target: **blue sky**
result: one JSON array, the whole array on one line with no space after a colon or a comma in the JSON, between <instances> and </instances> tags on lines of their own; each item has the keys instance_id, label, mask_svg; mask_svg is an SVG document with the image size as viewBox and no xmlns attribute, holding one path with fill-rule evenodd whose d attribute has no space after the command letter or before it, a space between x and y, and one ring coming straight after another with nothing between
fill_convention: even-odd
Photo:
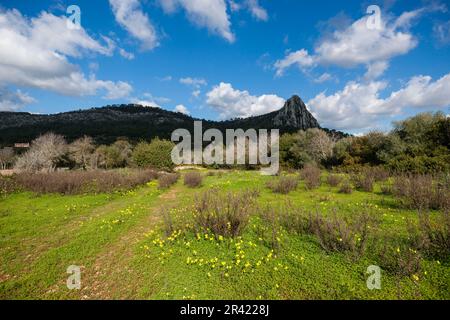
<instances>
[{"instance_id":1,"label":"blue sky","mask_svg":"<svg viewBox=\"0 0 450 320\"><path fill-rule=\"evenodd\" d=\"M219 119L260 114L278 109L293 94L299 94L323 126L355 133L378 129L387 130L393 121L421 112L440 110L448 114L450 103L450 9L445 1L363 1L233 0L109 0L86 1L40 0L0 0L0 110L53 113L120 103L138 102L171 110L186 112L198 118ZM81 29L73 30L66 26L66 8L73 4L81 8ZM368 5L378 5L381 10L379 24L369 27L366 20L375 18L366 13Z\"/></svg>"}]
</instances>

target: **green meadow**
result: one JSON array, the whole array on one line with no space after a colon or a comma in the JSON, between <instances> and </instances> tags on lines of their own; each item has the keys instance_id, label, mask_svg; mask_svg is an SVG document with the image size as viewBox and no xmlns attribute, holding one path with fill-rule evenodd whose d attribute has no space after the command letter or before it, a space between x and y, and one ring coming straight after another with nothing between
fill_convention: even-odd
<instances>
[{"instance_id":1,"label":"green meadow","mask_svg":"<svg viewBox=\"0 0 450 320\"><path fill-rule=\"evenodd\" d=\"M275 193L267 187L267 182L275 177L261 176L258 171L202 171L203 181L200 187L192 188L183 184L183 176L172 186L162 189L153 181L129 191L121 191L105 194L60 195L17 192L4 195L0 198L0 299L317 299L450 299L450 254L441 259L424 254L409 246L408 226L418 222L418 210L406 209L393 195L382 193L380 184L376 183L373 192L354 191L350 194L340 193L338 187L330 187L323 172L320 187L308 191L302 179L296 189L286 194ZM312 216L319 214L323 217L343 221L353 221L363 213L376 223L369 230L364 250L355 255L352 250L330 250L315 233L299 232L282 224L270 225L261 213L268 211L270 206L276 214L288 207ZM245 195L245 190L257 190L252 211L246 224L236 236L224 236L207 229L195 228L195 209L201 199L201 194L212 189L221 194ZM81 290L68 290L66 283L69 276L66 269L71 265L81 266ZM381 288L369 290L366 282L371 275L367 270L370 265L381 266ZM430 211L430 221L439 221L442 211ZM361 241L362 235L355 234L355 242ZM411 268L412 263L417 263L417 269Z\"/></svg>"}]
</instances>

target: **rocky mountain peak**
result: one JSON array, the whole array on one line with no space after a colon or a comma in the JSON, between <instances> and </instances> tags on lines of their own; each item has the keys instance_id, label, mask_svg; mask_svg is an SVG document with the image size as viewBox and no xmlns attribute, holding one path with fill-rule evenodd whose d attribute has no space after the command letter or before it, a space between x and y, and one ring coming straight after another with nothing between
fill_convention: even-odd
<instances>
[{"instance_id":1,"label":"rocky mountain peak","mask_svg":"<svg viewBox=\"0 0 450 320\"><path fill-rule=\"evenodd\" d=\"M274 124L280 126L285 126L294 128L298 128L300 130L306 130L310 128L319 128L320 126L316 119L314 117L308 110L305 104L299 96L295 95L288 99L285 103L282 109L279 110L277 114L274 118Z\"/></svg>"}]
</instances>

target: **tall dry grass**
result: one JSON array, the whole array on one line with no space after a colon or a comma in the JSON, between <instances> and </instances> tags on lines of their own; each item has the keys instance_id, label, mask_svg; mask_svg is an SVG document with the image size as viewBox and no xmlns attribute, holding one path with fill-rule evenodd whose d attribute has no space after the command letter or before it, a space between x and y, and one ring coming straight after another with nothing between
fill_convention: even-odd
<instances>
[{"instance_id":1,"label":"tall dry grass","mask_svg":"<svg viewBox=\"0 0 450 320\"><path fill-rule=\"evenodd\" d=\"M287 194L296 189L298 185L299 181L297 177L291 176L283 176L274 180L269 180L266 185L270 189L274 192L277 193L283 194Z\"/></svg>"},{"instance_id":2,"label":"tall dry grass","mask_svg":"<svg viewBox=\"0 0 450 320\"><path fill-rule=\"evenodd\" d=\"M150 170L136 170L106 171L96 170L94 171L70 171L43 173L18 173L14 178L18 185L24 189L33 192L41 194L46 193L72 194L93 193L105 193L120 190L127 190L146 183L157 178L157 172Z\"/></svg>"}]
</instances>

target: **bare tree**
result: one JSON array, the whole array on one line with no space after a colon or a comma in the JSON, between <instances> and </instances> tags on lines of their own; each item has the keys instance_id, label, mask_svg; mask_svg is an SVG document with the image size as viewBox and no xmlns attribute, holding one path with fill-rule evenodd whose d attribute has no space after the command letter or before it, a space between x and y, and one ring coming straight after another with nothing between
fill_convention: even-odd
<instances>
[{"instance_id":1,"label":"bare tree","mask_svg":"<svg viewBox=\"0 0 450 320\"><path fill-rule=\"evenodd\" d=\"M92 162L91 159L95 150L95 148L92 137L84 136L78 139L69 145L70 156L75 163L79 166L86 170L89 166L90 167Z\"/></svg>"},{"instance_id":2,"label":"bare tree","mask_svg":"<svg viewBox=\"0 0 450 320\"><path fill-rule=\"evenodd\" d=\"M325 131L315 128L306 130L308 152L310 153L312 157L317 163L328 158L332 155L334 145L334 141L330 137Z\"/></svg>"},{"instance_id":3,"label":"bare tree","mask_svg":"<svg viewBox=\"0 0 450 320\"><path fill-rule=\"evenodd\" d=\"M15 157L15 153L13 149L14 148L7 147L6 148L0 149L0 168L3 170L7 169L14 161Z\"/></svg>"},{"instance_id":4,"label":"bare tree","mask_svg":"<svg viewBox=\"0 0 450 320\"><path fill-rule=\"evenodd\" d=\"M120 155L118 161L119 165L122 166L126 166L131 162L131 158L132 152L133 151L132 146L127 139L118 139L113 145L113 147L117 149Z\"/></svg>"},{"instance_id":5,"label":"bare tree","mask_svg":"<svg viewBox=\"0 0 450 320\"><path fill-rule=\"evenodd\" d=\"M53 171L56 169L57 165L62 159L67 152L67 144L62 136L51 133L46 133L33 141L29 150L18 159L16 163L16 168L20 170L33 171Z\"/></svg>"},{"instance_id":6,"label":"bare tree","mask_svg":"<svg viewBox=\"0 0 450 320\"><path fill-rule=\"evenodd\" d=\"M293 135L293 139L294 143L289 152L293 154L297 162L304 164L310 162L314 162L318 164L322 161L325 160L331 156L333 152L333 148L335 143L331 137L324 131L316 128L313 128L306 131L300 131Z\"/></svg>"}]
</instances>

